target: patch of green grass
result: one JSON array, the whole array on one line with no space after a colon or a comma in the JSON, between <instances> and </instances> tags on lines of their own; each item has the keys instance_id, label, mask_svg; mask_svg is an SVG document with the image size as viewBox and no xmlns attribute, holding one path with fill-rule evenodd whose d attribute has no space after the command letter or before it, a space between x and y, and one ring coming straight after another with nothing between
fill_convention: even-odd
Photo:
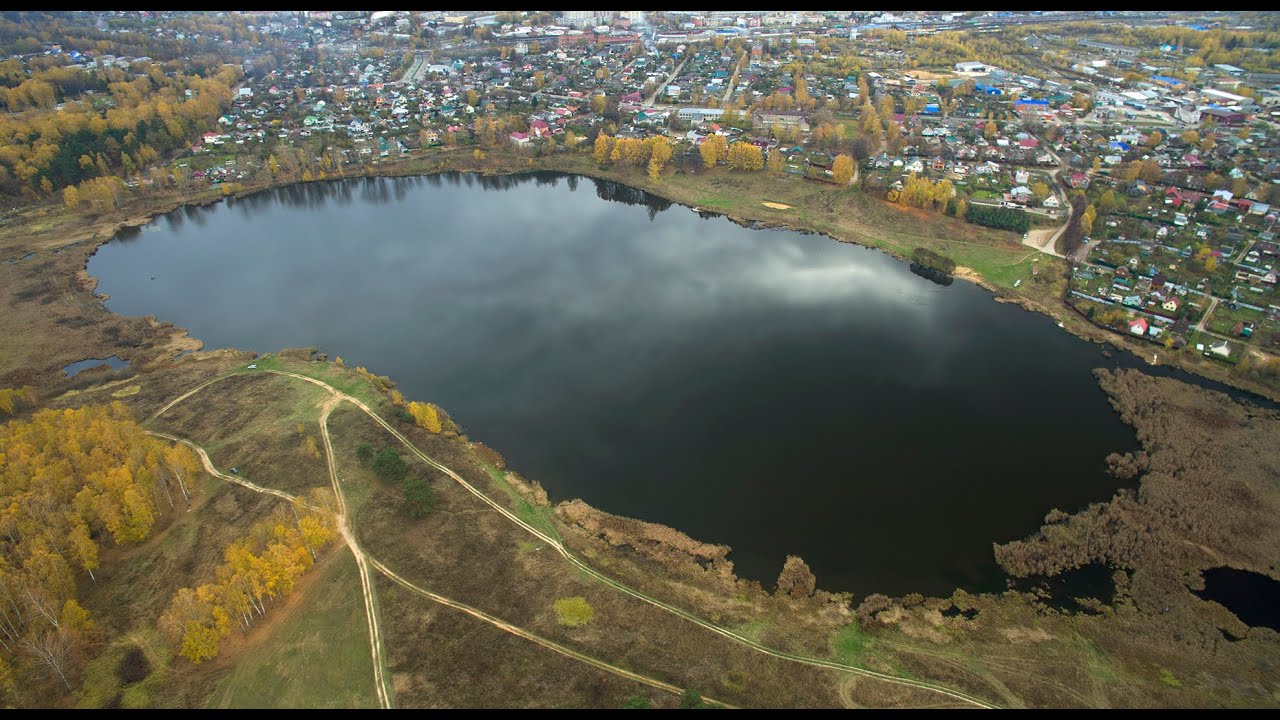
<instances>
[{"instance_id":1,"label":"patch of green grass","mask_svg":"<svg viewBox=\"0 0 1280 720\"><path fill-rule=\"evenodd\" d=\"M1084 668L1089 675L1106 685L1114 684L1117 678L1115 670L1107 655L1091 642L1085 640L1082 647L1083 651Z\"/></svg>"},{"instance_id":2,"label":"patch of green grass","mask_svg":"<svg viewBox=\"0 0 1280 720\"><path fill-rule=\"evenodd\" d=\"M560 539L551 517L551 508L537 507L530 503L505 481L501 470L477 458L477 462L481 464L489 475L494 487L502 491L510 500L510 507L513 513L522 520L553 538Z\"/></svg>"},{"instance_id":3,"label":"patch of green grass","mask_svg":"<svg viewBox=\"0 0 1280 720\"><path fill-rule=\"evenodd\" d=\"M839 630L834 637L832 643L835 650L834 659L844 663L856 666L862 666L862 658L872 644L872 640L855 621Z\"/></svg>"},{"instance_id":4,"label":"patch of green grass","mask_svg":"<svg viewBox=\"0 0 1280 720\"><path fill-rule=\"evenodd\" d=\"M208 706L220 708L281 708L285 707L344 708L374 708L378 706L375 689L367 623L356 564L352 555L344 549L335 549L341 556L329 559L297 606L285 617L273 620L269 615L262 621L276 624L266 629L267 635L240 653L234 666L221 680L217 689L206 702Z\"/></svg>"},{"instance_id":5,"label":"patch of green grass","mask_svg":"<svg viewBox=\"0 0 1280 720\"><path fill-rule=\"evenodd\" d=\"M1179 679L1175 677L1169 669L1161 667L1160 670L1160 679L1163 684L1173 688L1179 688L1183 687L1183 683Z\"/></svg>"},{"instance_id":6,"label":"patch of green grass","mask_svg":"<svg viewBox=\"0 0 1280 720\"><path fill-rule=\"evenodd\" d=\"M736 200L722 195L708 195L700 198L697 202L698 207L706 209L729 209L733 207L737 204Z\"/></svg>"},{"instance_id":7,"label":"patch of green grass","mask_svg":"<svg viewBox=\"0 0 1280 720\"><path fill-rule=\"evenodd\" d=\"M774 620L771 618L763 618L745 623L733 629L734 632L740 635L756 642L761 642L763 636L774 624Z\"/></svg>"}]
</instances>

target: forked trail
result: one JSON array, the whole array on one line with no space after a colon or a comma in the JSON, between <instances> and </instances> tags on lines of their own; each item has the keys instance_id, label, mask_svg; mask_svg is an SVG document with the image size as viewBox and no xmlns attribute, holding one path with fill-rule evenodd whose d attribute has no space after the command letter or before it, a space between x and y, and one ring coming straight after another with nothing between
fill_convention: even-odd
<instances>
[{"instance_id":1,"label":"forked trail","mask_svg":"<svg viewBox=\"0 0 1280 720\"><path fill-rule=\"evenodd\" d=\"M405 446L414 456L443 473L504 517L552 548L571 564L604 584L710 631L767 655L803 664L835 670L884 682L926 690L981 708L993 709L997 706L963 692L932 683L889 675L828 660L797 655L777 650L702 619L682 609L646 595L603 574L571 553L562 542L526 522L476 488L451 469L428 456L359 399L341 392L321 380L292 372L263 368L264 372L295 378L324 388L331 394L321 407L320 423L329 472L339 510L338 523L339 531L355 557L359 568L374 660L375 684L382 707L391 707L391 695L384 672L382 641L372 584L368 569L370 565L395 582L438 603L459 610L505 631L582 662L664 691L680 694L682 690L664 682L635 673L574 651L476 609L413 584L361 550L350 527L327 424L331 411L340 402L351 402ZM292 500L296 498L284 492L260 486L217 471L204 451L189 441L153 431L158 436L185 443L195 448L209 473L253 490ZM149 419L154 420L170 408L217 381L240 374L233 373L204 382L164 406ZM727 707L725 703L704 697L704 701Z\"/></svg>"}]
</instances>

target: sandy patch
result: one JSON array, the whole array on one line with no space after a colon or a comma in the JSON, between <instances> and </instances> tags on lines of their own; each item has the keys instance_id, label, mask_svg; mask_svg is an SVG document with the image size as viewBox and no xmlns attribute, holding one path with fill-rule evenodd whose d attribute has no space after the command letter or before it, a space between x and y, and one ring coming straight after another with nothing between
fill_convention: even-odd
<instances>
[{"instance_id":1,"label":"sandy patch","mask_svg":"<svg viewBox=\"0 0 1280 720\"><path fill-rule=\"evenodd\" d=\"M770 202L761 202L765 206L774 209L785 210L790 209L793 207L788 205L780 203Z\"/></svg>"},{"instance_id":2,"label":"sandy patch","mask_svg":"<svg viewBox=\"0 0 1280 720\"><path fill-rule=\"evenodd\" d=\"M134 395L140 391L141 387L140 385L132 385L112 393L110 397L117 398L122 398Z\"/></svg>"},{"instance_id":3,"label":"sandy patch","mask_svg":"<svg viewBox=\"0 0 1280 720\"><path fill-rule=\"evenodd\" d=\"M953 275L956 278L966 280L971 282L980 283L981 281L981 277L977 272L970 268L963 266L956 266Z\"/></svg>"},{"instance_id":4,"label":"sandy patch","mask_svg":"<svg viewBox=\"0 0 1280 720\"><path fill-rule=\"evenodd\" d=\"M916 79L930 81L948 78L953 76L948 74L942 74L920 70L913 70L905 73L907 75Z\"/></svg>"}]
</instances>

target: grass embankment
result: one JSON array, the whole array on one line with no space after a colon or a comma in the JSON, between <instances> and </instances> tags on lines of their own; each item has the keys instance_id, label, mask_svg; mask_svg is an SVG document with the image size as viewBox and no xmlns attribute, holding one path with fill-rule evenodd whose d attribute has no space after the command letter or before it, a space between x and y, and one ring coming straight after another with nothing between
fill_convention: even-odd
<instances>
[{"instance_id":1,"label":"grass embankment","mask_svg":"<svg viewBox=\"0 0 1280 720\"><path fill-rule=\"evenodd\" d=\"M926 678L1008 706L1248 705L1261 703L1250 668L1262 667L1275 652L1274 634L1247 631L1248 638L1213 651L1185 645L1175 635L1226 621L1187 593L1173 625L1125 600L1098 615L1058 613L1018 595L957 596L892 607L867 627L833 604L776 598L709 572L657 562L621 547L611 547L547 516L574 551L619 580L776 648L906 677ZM412 471L427 475L437 496L436 508L419 520L407 515L399 488L379 480L356 460L355 446L395 447L396 439L348 403L329 417L332 439L355 530L367 552L420 586L452 597L577 651L682 687L691 687L740 706L923 706L939 703L937 695L762 655L612 589L574 568L444 475L406 454ZM143 547L109 558L89 603L107 631L103 647L91 664L81 705L263 704L268 696L305 698L309 704L358 704L369 698L362 682L316 689L302 668L314 663L326 626L345 622L339 650L367 665L367 638L352 596L316 599L313 594L355 593L355 583L318 573L282 608L212 663L194 668L157 644L154 620L174 589L206 577L234 529L269 511L269 499L206 479L196 507ZM549 704L606 707L644 691L469 618L379 580L389 662L400 705ZM263 414L242 413L248 426L269 434L276 421L314 403L303 380L238 374L247 362L243 353L212 368L230 376L183 401L191 415L224 416L227 407L263 406ZM545 507L495 485L495 470L463 437L434 434L390 417L386 418L419 447L510 508L523 500L540 513ZM210 375L196 360L151 374L125 401L149 411L182 393L178 377L194 386ZM268 366L344 376L352 383L371 383L351 370L304 360L306 353L282 353ZM583 597L594 611L590 623L570 628L556 621L555 603L566 597ZM115 669L135 644L154 666L142 679L125 684ZM977 617L945 616L941 611L953 603ZM277 456L275 473L287 473L294 459ZM104 392L86 391L73 400L87 401ZM494 647L500 647L501 671L494 671ZM300 392L287 391L275 381L298 384ZM422 654L425 637L435 653ZM1205 397L1190 404L1205 409Z\"/></svg>"},{"instance_id":2,"label":"grass embankment","mask_svg":"<svg viewBox=\"0 0 1280 720\"><path fill-rule=\"evenodd\" d=\"M240 657L222 678L206 705L218 708L378 708L374 690L368 632L355 560L345 548L338 548L309 571L316 575L291 598L290 606L273 609L277 616L239 652Z\"/></svg>"}]
</instances>

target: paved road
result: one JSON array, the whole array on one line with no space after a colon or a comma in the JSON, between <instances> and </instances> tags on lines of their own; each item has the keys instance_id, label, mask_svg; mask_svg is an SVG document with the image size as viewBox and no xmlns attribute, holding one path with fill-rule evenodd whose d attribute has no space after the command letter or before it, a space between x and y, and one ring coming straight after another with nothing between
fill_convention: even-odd
<instances>
[{"instance_id":1,"label":"paved road","mask_svg":"<svg viewBox=\"0 0 1280 720\"><path fill-rule=\"evenodd\" d=\"M648 107L662 107L659 105L655 105L655 100L658 93L666 91L665 89L684 67L689 60L689 56L686 52L686 57L682 59L680 63L674 67L672 71L663 82L657 85L653 93L645 100L643 104Z\"/></svg>"}]
</instances>

